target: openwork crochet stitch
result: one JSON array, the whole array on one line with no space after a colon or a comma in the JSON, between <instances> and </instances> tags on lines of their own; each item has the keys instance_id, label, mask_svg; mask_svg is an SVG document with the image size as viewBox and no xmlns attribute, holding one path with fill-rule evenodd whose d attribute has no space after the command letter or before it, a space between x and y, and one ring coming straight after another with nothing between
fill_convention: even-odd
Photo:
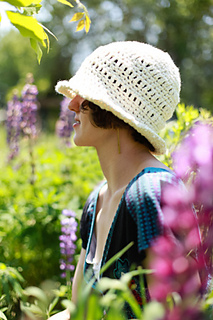
<instances>
[{"instance_id":1,"label":"openwork crochet stitch","mask_svg":"<svg viewBox=\"0 0 213 320\"><path fill-rule=\"evenodd\" d=\"M180 77L178 69L168 54L150 45L133 41L127 41L123 42L114 42L98 48L85 59L75 76L68 81L59 81L56 87L56 91L72 99L77 94L90 101L94 102L102 108L108 110L127 123L148 139L155 149L155 154L161 154L165 152L165 143L158 134L161 129L165 126L166 122L172 115L179 101L180 85Z\"/></svg>"}]
</instances>

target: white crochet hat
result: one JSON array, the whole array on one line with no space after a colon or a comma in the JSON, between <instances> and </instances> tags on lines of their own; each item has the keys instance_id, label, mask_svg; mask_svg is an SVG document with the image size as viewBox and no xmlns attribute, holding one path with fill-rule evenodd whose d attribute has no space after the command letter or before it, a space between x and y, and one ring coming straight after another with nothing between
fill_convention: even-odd
<instances>
[{"instance_id":1,"label":"white crochet hat","mask_svg":"<svg viewBox=\"0 0 213 320\"><path fill-rule=\"evenodd\" d=\"M159 131L165 126L166 122L172 115L179 101L180 85L180 77L178 69L168 54L150 45L133 41L127 41L123 42L114 42L98 48L86 58L75 75L68 81L59 81L56 86L56 91L71 99L78 95L96 104L101 108L110 111L119 118L127 123L148 139L149 142L154 146L156 154L161 154L165 152L166 148L164 140L158 135Z\"/></svg>"}]
</instances>

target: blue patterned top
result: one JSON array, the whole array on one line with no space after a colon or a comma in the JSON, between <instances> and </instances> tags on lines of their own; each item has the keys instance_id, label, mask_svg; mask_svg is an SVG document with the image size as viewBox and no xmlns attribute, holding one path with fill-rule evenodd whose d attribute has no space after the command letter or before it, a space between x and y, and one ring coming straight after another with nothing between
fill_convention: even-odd
<instances>
[{"instance_id":1,"label":"blue patterned top","mask_svg":"<svg viewBox=\"0 0 213 320\"><path fill-rule=\"evenodd\" d=\"M147 167L130 181L124 192L119 204L106 241L101 263L101 267L111 258L131 242L135 244L107 269L102 276L119 279L123 273L129 272L132 265L136 267L141 265L146 256L146 249L150 247L151 243L163 230L163 216L161 208L161 195L163 184L179 184L180 180L170 171L160 168ZM91 249L91 245L93 236L96 216L96 206L99 192L103 184L95 189L89 197L84 207L80 227L82 242L82 246L86 251L86 257L84 267L84 275L87 282L88 280L86 275L91 267L87 262L87 257ZM134 277L131 284L136 284L133 294L142 306L142 300L140 292L139 279ZM134 318L134 315L128 306L125 307L128 318ZM149 300L148 288L147 291L147 297ZM92 271L89 273L91 278ZM144 278L146 288L146 282Z\"/></svg>"}]
</instances>

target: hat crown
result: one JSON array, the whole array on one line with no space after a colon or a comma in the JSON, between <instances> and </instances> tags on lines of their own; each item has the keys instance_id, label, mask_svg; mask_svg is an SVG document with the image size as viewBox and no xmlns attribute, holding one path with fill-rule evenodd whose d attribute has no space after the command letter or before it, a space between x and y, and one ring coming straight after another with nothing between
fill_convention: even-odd
<instances>
[{"instance_id":1,"label":"hat crown","mask_svg":"<svg viewBox=\"0 0 213 320\"><path fill-rule=\"evenodd\" d=\"M166 122L172 115L179 101L180 85L180 77L178 69L168 54L150 45L134 41L126 41L122 42L115 42L99 47L85 59L77 73L69 82L70 86L74 92L91 101L97 104L102 108L112 112L118 117L128 123L149 140L161 154L164 148L163 143L158 135L159 131L164 127ZM81 79L82 89L74 83L78 79ZM156 147L158 143L163 147ZM89 87L88 91L85 87Z\"/></svg>"},{"instance_id":2,"label":"hat crown","mask_svg":"<svg viewBox=\"0 0 213 320\"><path fill-rule=\"evenodd\" d=\"M97 49L86 59L82 65L82 69L88 69L97 79L107 91L113 100L118 101L119 105L123 104L122 108L128 112L132 111L139 122L145 119L147 125L157 131L163 128L166 122L172 115L179 101L180 83L179 71L168 54L150 45L137 42L130 42L115 42L108 45L102 46ZM131 101L132 106L130 110L128 106Z\"/></svg>"}]
</instances>

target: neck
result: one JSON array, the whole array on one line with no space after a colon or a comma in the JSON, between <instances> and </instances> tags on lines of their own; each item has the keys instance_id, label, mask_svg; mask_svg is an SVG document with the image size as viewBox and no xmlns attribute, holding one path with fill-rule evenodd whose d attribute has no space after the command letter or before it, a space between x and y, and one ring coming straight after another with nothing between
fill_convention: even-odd
<instances>
[{"instance_id":1,"label":"neck","mask_svg":"<svg viewBox=\"0 0 213 320\"><path fill-rule=\"evenodd\" d=\"M133 141L131 137L129 136L129 132L121 129L119 132L119 136L120 144L118 141L117 131L114 129L110 138L106 139L105 143L100 146L96 148L102 170L108 184L108 190L112 194L118 190L125 187L129 183L133 177L137 174L144 168L157 162L156 158L152 155L150 153L146 147L138 143ZM119 151L119 143L120 145L120 154Z\"/></svg>"}]
</instances>

